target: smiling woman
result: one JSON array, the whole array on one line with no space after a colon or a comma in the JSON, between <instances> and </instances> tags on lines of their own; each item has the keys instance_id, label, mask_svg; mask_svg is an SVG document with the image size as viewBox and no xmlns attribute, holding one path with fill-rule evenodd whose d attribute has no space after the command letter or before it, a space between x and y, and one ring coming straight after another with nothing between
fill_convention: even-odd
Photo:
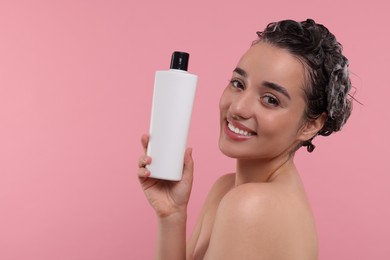
<instances>
[{"instance_id":1,"label":"smiling woman","mask_svg":"<svg viewBox=\"0 0 390 260\"><path fill-rule=\"evenodd\" d=\"M231 83L225 90L221 98L220 105L222 129L224 129L220 136L220 148L223 153L232 158L261 159L280 158L284 160L299 143L311 138L318 131L317 127L321 125L321 120L309 122L304 127L301 120L296 120L304 116L305 102L303 88L305 69L301 62L284 49L277 48L270 44L261 42L252 46L241 59L237 67L233 72ZM243 142L239 145L233 141L242 137L239 133L228 131L229 127L223 127L231 125L239 129L244 127L254 134L247 142Z\"/></svg>"},{"instance_id":2,"label":"smiling woman","mask_svg":"<svg viewBox=\"0 0 390 260\"><path fill-rule=\"evenodd\" d=\"M264 32L258 33L259 38L241 58L233 72L232 78L220 98L220 121L221 127L219 143L220 150L227 156L236 159L236 169L234 173L224 175L215 183L206 200L197 224L189 241L185 241L187 207L192 185L193 164L190 148L186 153L182 180L178 182L170 182L150 178L150 173L145 167L153 159L143 154L139 161L138 177L147 198L157 214L159 226L156 259L271 259L306 260L317 259L317 239L315 223L299 174L294 164L294 154L301 146L306 146L309 152L314 151L313 138L317 135L329 135L333 132L340 130L350 115L351 105L348 95L351 86L348 74L348 62L341 52L341 46L325 27L309 19L303 22L287 20L269 24ZM142 138L142 145L146 151L149 137L145 134Z\"/></svg>"}]
</instances>

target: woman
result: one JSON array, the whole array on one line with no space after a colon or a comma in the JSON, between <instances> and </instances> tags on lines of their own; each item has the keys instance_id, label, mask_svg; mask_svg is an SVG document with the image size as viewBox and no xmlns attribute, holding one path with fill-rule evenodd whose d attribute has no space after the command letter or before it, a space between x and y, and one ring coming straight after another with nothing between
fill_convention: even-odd
<instances>
[{"instance_id":1,"label":"woman","mask_svg":"<svg viewBox=\"0 0 390 260\"><path fill-rule=\"evenodd\" d=\"M156 259L283 259L294 260L317 259L317 240L314 219L297 170L294 164L294 153L304 145L310 153L314 150L313 138L318 135L326 136L341 129L351 113L351 103L348 93L351 87L348 71L348 61L341 52L341 46L325 27L309 19L303 22L287 20L269 24L264 31L258 33L258 38L241 58L233 72L232 78L222 95L220 101L220 109L221 129L219 143L220 150L226 155L237 160L235 173L222 176L213 186L206 200L198 222L188 243L186 243L186 211L192 185L193 163L190 149L186 150L183 178L180 182L170 182L147 178L151 174L145 167L153 159L145 155L140 157L138 175L142 187L158 218L158 235ZM144 135L142 139L143 149L147 148L148 136Z\"/></svg>"}]
</instances>

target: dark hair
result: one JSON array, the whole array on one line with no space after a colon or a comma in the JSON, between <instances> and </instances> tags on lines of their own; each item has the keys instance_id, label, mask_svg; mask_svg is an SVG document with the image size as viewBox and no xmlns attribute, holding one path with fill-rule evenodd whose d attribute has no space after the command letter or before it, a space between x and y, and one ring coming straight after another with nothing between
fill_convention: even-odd
<instances>
[{"instance_id":1,"label":"dark hair","mask_svg":"<svg viewBox=\"0 0 390 260\"><path fill-rule=\"evenodd\" d=\"M352 103L348 93L351 88L351 82L349 77L348 60L342 53L342 45L338 42L333 34L324 26L311 19L301 22L290 20L285 20L269 24L263 32L257 32L258 38L253 44L261 42L265 42L287 50L303 62L308 73L306 85L304 89L307 106L306 105L305 115L308 120L313 120L319 117L325 112L327 116L324 125L317 135L328 136L334 132L339 131L346 122L351 113ZM315 147L311 142L314 137L300 144L300 146L306 146L309 152L313 151Z\"/></svg>"}]
</instances>

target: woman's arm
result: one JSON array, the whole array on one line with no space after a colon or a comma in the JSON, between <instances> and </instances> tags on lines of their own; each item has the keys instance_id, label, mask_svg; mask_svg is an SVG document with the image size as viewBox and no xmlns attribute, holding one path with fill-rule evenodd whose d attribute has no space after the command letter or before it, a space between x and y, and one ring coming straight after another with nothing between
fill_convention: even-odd
<instances>
[{"instance_id":1,"label":"woman's arm","mask_svg":"<svg viewBox=\"0 0 390 260\"><path fill-rule=\"evenodd\" d=\"M182 181L169 181L149 178L150 172L144 167L152 162L152 158L145 155L141 156L139 162L138 177L142 188L148 201L155 211L158 221L158 228L157 245L155 259L159 259L182 260L186 258L186 229L187 207L191 191L193 179L193 161L191 153L192 149L187 149L185 153ZM146 151L149 138L147 135L143 135L141 140L145 153Z\"/></svg>"},{"instance_id":2,"label":"woman's arm","mask_svg":"<svg viewBox=\"0 0 390 260\"><path fill-rule=\"evenodd\" d=\"M176 260L182 260L186 259L186 212L183 212L163 218L158 218L158 227L157 244L155 258L157 260L165 260L169 259Z\"/></svg>"},{"instance_id":3,"label":"woman's arm","mask_svg":"<svg viewBox=\"0 0 390 260\"><path fill-rule=\"evenodd\" d=\"M209 234L205 233L211 233L211 229L212 225L210 222L214 220L217 208L222 198L234 185L234 174L227 174L222 176L214 183L207 196L204 203L198 218L197 222L189 240L187 244L187 259L197 259L204 254L207 249L208 243Z\"/></svg>"}]
</instances>

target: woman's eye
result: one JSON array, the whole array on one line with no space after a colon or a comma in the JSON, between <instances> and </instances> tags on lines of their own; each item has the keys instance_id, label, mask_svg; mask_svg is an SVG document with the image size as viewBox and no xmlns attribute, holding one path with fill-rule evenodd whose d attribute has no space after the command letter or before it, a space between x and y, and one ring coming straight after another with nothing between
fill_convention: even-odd
<instances>
[{"instance_id":1,"label":"woman's eye","mask_svg":"<svg viewBox=\"0 0 390 260\"><path fill-rule=\"evenodd\" d=\"M233 79L231 81L230 79L230 84L235 88L241 89L242 90L244 89L244 85L241 81Z\"/></svg>"},{"instance_id":2,"label":"woman's eye","mask_svg":"<svg viewBox=\"0 0 390 260\"><path fill-rule=\"evenodd\" d=\"M270 95L266 95L262 97L262 99L265 103L274 107L279 106L279 100L275 97Z\"/></svg>"}]
</instances>

